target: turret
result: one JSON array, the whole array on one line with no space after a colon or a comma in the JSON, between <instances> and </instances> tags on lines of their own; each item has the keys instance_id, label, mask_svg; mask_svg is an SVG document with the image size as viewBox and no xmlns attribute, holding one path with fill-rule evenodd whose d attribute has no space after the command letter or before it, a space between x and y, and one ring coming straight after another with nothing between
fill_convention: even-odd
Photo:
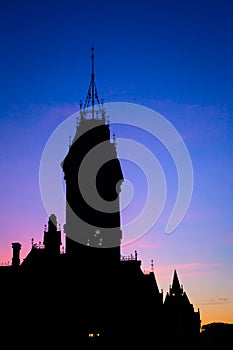
<instances>
[{"instance_id":1,"label":"turret","mask_svg":"<svg viewBox=\"0 0 233 350\"><path fill-rule=\"evenodd\" d=\"M45 248L46 253L50 255L59 255L60 253L60 247L62 243L61 240L61 231L59 230L57 230L57 219L55 215L56 214L51 214L49 218L47 229L45 226L44 235L44 239L43 243Z\"/></svg>"},{"instance_id":2,"label":"turret","mask_svg":"<svg viewBox=\"0 0 233 350\"><path fill-rule=\"evenodd\" d=\"M193 350L199 349L200 323L200 315L199 311L195 312L193 304L190 302L186 293L183 289L183 286L180 284L176 270L174 272L172 284L169 289L164 302L164 324L163 329L165 330L164 339L164 348L169 349L176 346L175 345L179 344L179 349L182 350L188 349ZM169 334L169 337L166 337L166 334Z\"/></svg>"}]
</instances>

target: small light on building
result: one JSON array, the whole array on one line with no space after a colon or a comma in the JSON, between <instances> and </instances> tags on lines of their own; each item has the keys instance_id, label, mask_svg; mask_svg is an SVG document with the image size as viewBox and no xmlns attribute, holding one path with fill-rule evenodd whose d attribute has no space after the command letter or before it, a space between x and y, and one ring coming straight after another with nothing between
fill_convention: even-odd
<instances>
[{"instance_id":1,"label":"small light on building","mask_svg":"<svg viewBox=\"0 0 233 350\"><path fill-rule=\"evenodd\" d=\"M95 337L94 336L94 334L93 333L89 333L89 338Z\"/></svg>"}]
</instances>

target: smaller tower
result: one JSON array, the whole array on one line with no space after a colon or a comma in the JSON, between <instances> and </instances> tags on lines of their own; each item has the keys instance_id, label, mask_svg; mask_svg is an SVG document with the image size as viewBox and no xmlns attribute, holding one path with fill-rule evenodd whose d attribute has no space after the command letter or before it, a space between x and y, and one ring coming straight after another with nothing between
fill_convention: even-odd
<instances>
[{"instance_id":1,"label":"smaller tower","mask_svg":"<svg viewBox=\"0 0 233 350\"><path fill-rule=\"evenodd\" d=\"M179 281L176 269L174 271L172 285L170 286L169 291L166 295L164 303L164 323L163 328L165 332L164 337L164 345L166 349L173 348L178 348L181 350L187 350L185 349L194 350L199 349L200 341L200 315L199 310L195 312L193 304L190 301L187 295ZM170 335L166 339L166 334Z\"/></svg>"},{"instance_id":2,"label":"smaller tower","mask_svg":"<svg viewBox=\"0 0 233 350\"><path fill-rule=\"evenodd\" d=\"M48 225L48 229L44 231L44 238L43 242L45 249L46 253L53 256L55 255L59 255L60 253L60 247L62 243L61 240L61 231L59 230L57 230L57 219L55 214L51 214L49 218Z\"/></svg>"},{"instance_id":3,"label":"smaller tower","mask_svg":"<svg viewBox=\"0 0 233 350\"><path fill-rule=\"evenodd\" d=\"M13 243L12 242L13 253L12 262L12 266L17 267L20 265L20 256L21 244L17 242Z\"/></svg>"}]
</instances>

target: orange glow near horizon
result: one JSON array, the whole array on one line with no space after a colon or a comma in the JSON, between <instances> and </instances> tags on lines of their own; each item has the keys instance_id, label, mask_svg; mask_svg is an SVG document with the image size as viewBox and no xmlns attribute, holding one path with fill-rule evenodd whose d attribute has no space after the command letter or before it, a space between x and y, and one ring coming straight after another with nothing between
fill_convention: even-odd
<instances>
[{"instance_id":1,"label":"orange glow near horizon","mask_svg":"<svg viewBox=\"0 0 233 350\"><path fill-rule=\"evenodd\" d=\"M229 323L233 324L233 305L232 303L230 304L225 304L205 305L201 305L200 309L201 315L201 324L204 325L206 324L220 322L225 323Z\"/></svg>"}]
</instances>

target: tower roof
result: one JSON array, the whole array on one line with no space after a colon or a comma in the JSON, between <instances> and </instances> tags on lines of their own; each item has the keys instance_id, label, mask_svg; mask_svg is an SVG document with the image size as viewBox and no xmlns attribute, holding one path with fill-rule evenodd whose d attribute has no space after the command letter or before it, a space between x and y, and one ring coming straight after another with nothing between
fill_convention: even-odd
<instances>
[{"instance_id":1,"label":"tower roof","mask_svg":"<svg viewBox=\"0 0 233 350\"><path fill-rule=\"evenodd\" d=\"M174 293L180 292L179 291L183 288L181 288L177 273L177 272L175 269L174 272L172 286L171 288Z\"/></svg>"},{"instance_id":2,"label":"tower roof","mask_svg":"<svg viewBox=\"0 0 233 350\"><path fill-rule=\"evenodd\" d=\"M187 295L179 281L177 272L178 271L174 270L172 285L171 284L169 292L166 295L164 303L167 305L171 304L174 305L176 304L176 307L178 307L182 305L191 305L191 304Z\"/></svg>"}]
</instances>

